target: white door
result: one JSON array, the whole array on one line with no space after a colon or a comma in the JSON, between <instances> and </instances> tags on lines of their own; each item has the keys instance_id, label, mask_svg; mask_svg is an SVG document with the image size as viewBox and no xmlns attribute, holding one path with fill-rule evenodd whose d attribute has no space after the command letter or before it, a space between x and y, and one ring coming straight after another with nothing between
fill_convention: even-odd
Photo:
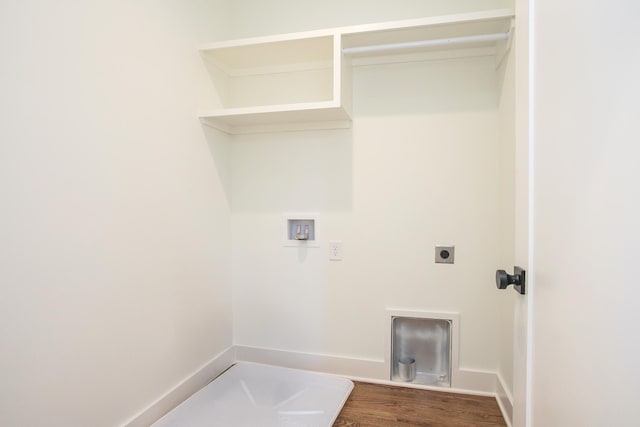
<instances>
[{"instance_id":1,"label":"white door","mask_svg":"<svg viewBox=\"0 0 640 427\"><path fill-rule=\"evenodd\" d=\"M598 1L566 0L535 0L533 82L534 206L534 292L528 296L533 320L530 425L534 427L596 427L640 425L638 410L640 399L640 290L637 271L640 252L640 3L632 0Z\"/></svg>"}]
</instances>

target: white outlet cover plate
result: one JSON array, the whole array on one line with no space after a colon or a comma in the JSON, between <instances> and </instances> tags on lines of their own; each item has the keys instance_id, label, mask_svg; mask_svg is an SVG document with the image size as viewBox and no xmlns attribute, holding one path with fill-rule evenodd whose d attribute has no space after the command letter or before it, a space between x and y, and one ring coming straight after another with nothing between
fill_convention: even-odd
<instances>
[{"instance_id":1,"label":"white outlet cover plate","mask_svg":"<svg viewBox=\"0 0 640 427\"><path fill-rule=\"evenodd\" d=\"M338 240L332 240L334 241L329 241L329 259L335 261L342 260L343 254L343 242Z\"/></svg>"}]
</instances>

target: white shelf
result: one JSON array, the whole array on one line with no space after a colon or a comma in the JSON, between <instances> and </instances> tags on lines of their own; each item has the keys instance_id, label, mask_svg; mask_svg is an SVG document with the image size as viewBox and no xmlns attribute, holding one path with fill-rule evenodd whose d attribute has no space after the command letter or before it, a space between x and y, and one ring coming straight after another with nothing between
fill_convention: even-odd
<instances>
[{"instance_id":1,"label":"white shelf","mask_svg":"<svg viewBox=\"0 0 640 427\"><path fill-rule=\"evenodd\" d=\"M423 18L418 19L357 26L343 32L343 47L348 48L400 43L485 35L510 32L511 20L514 16L513 11L509 9L501 9L482 12ZM495 42L481 42L476 45L496 46ZM447 46L432 49L451 49ZM418 48L422 51L430 48ZM380 55L373 53L369 55Z\"/></svg>"},{"instance_id":2,"label":"white shelf","mask_svg":"<svg viewBox=\"0 0 640 427\"><path fill-rule=\"evenodd\" d=\"M290 130L340 128L348 127L351 119L351 57L355 64L382 63L411 60L423 60L436 56L494 55L499 59L509 47L513 11L508 9L354 26L308 32L220 42L203 46L200 51L212 78L220 104L216 108L198 115L204 123L231 134ZM357 48L394 44L406 44L410 46L423 43L430 46L411 47L399 50L379 49L373 52L343 53ZM486 40L488 35L505 35L504 40Z\"/></svg>"},{"instance_id":3,"label":"white shelf","mask_svg":"<svg viewBox=\"0 0 640 427\"><path fill-rule=\"evenodd\" d=\"M204 123L230 134L243 134L295 130L329 129L350 128L351 117L347 111L335 102L302 103L256 107L222 109L201 113L199 117Z\"/></svg>"},{"instance_id":4,"label":"white shelf","mask_svg":"<svg viewBox=\"0 0 640 427\"><path fill-rule=\"evenodd\" d=\"M350 92L343 88L343 58L340 35L331 30L237 40L211 44L199 49L212 78L219 100L219 108L204 112L199 115L204 123L231 134L287 130L334 128L348 127L351 119L349 109L350 101L342 98Z\"/></svg>"},{"instance_id":5,"label":"white shelf","mask_svg":"<svg viewBox=\"0 0 640 427\"><path fill-rule=\"evenodd\" d=\"M260 73L261 69L281 67L285 69L296 64L321 64L329 68L333 60L333 35L299 37L291 34L288 38L281 37L277 38L271 37L248 39L210 44L199 49L203 55L215 61L230 74L245 74Z\"/></svg>"}]
</instances>

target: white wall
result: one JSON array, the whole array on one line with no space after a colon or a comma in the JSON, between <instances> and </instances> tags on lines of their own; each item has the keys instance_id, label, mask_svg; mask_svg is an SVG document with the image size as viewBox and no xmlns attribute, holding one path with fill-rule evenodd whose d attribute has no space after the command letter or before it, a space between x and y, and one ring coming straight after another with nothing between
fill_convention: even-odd
<instances>
[{"instance_id":1,"label":"white wall","mask_svg":"<svg viewBox=\"0 0 640 427\"><path fill-rule=\"evenodd\" d=\"M535 5L535 44L534 81L535 205L534 264L535 268L533 374L533 425L544 427L638 425L637 401L640 394L639 338L638 333L640 288L635 275L640 237L640 188L638 111L640 63L638 18L640 6L632 1L596 2L536 0Z\"/></svg>"},{"instance_id":2,"label":"white wall","mask_svg":"<svg viewBox=\"0 0 640 427\"><path fill-rule=\"evenodd\" d=\"M470 368L498 370L500 333L493 332L505 313L487 308L504 306L504 296L493 291L493 270L504 261L496 235L504 228L497 211L504 202L499 164L503 164L497 77L490 60L460 60L356 70L353 130L238 137L230 147L226 136L203 128L193 119L198 106L208 105L212 90L194 48L198 43L225 38L501 7L507 2L376 2L336 2L324 4L321 13L310 13L302 2L284 2L164 1L87 3L68 0L54 4L35 0L0 5L0 46L4 55L0 75L0 110L1 268L0 337L6 350L0 353L3 386L0 397L0 425L112 425L126 420L232 344L230 267L233 261L236 343L381 360L385 341L384 307L461 311L462 364ZM289 210L318 211L322 214L323 248L306 251L281 247L281 213ZM445 266L432 264L434 243L456 243L457 265ZM326 239L345 240L345 261L331 264L327 259ZM444 187L440 177L453 172L454 179Z\"/></svg>"},{"instance_id":3,"label":"white wall","mask_svg":"<svg viewBox=\"0 0 640 427\"><path fill-rule=\"evenodd\" d=\"M234 319L234 341L239 345L378 360L383 360L388 327L383 310L390 307L434 311L461 312L461 363L462 367L497 372L500 361L500 325L511 299L495 290L494 273L504 259L502 249L504 225L501 218L503 165L499 104L499 77L492 57L356 68L354 72L354 122L351 130L235 136L232 147L232 168ZM282 246L282 214L288 212L320 212L321 248L301 250ZM456 265L437 265L433 263L434 244L456 244ZM344 240L344 261L328 262L327 239Z\"/></svg>"},{"instance_id":4,"label":"white wall","mask_svg":"<svg viewBox=\"0 0 640 427\"><path fill-rule=\"evenodd\" d=\"M0 166L0 289L0 378L0 425L108 426L123 422L171 388L232 343L230 271L230 211L228 199L228 148L222 137L210 134L208 140L196 118L198 93L205 78L195 46L223 32L220 2L143 1L143 2L28 1L0 3Z\"/></svg>"},{"instance_id":5,"label":"white wall","mask_svg":"<svg viewBox=\"0 0 640 427\"><path fill-rule=\"evenodd\" d=\"M244 0L233 0L229 2L232 23L226 36L228 38L237 38L258 35L275 34L368 23L382 22L428 16L443 15L509 7L513 7L513 0L397 0L393 1L387 0L373 2L369 0L326 0L322 1L312 0L270 0L266 1Z\"/></svg>"}]
</instances>

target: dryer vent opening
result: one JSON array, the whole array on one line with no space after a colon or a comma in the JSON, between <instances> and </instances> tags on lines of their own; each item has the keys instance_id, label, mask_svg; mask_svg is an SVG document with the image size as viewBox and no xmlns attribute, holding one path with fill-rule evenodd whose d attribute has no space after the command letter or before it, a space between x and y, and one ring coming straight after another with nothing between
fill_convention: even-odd
<instances>
[{"instance_id":1,"label":"dryer vent opening","mask_svg":"<svg viewBox=\"0 0 640 427\"><path fill-rule=\"evenodd\" d=\"M409 317L392 317L391 374L391 380L419 384L446 387L451 387L451 342L452 321L448 319L416 318Z\"/></svg>"}]
</instances>

